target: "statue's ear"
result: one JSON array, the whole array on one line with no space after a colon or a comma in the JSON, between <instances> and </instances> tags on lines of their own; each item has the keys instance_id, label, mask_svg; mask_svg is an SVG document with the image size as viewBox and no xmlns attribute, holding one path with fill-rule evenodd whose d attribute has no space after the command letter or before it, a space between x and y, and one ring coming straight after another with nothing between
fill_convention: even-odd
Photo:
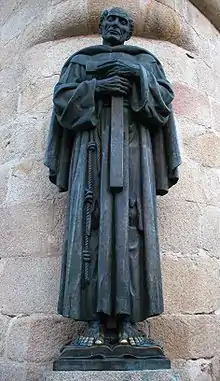
<instances>
[{"instance_id":1,"label":"statue's ear","mask_svg":"<svg viewBox=\"0 0 220 381\"><path fill-rule=\"evenodd\" d=\"M99 28L99 34L102 35L102 25L100 25Z\"/></svg>"}]
</instances>

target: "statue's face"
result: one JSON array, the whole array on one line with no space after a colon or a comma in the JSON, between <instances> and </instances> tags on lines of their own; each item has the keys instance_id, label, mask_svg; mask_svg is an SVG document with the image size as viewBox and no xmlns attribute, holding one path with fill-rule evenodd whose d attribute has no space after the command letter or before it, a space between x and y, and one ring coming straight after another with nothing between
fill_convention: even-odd
<instances>
[{"instance_id":1,"label":"statue's face","mask_svg":"<svg viewBox=\"0 0 220 381\"><path fill-rule=\"evenodd\" d=\"M101 28L101 32L104 43L112 46L124 44L123 43L130 38L130 29L129 20L123 15L119 13L110 13L105 19L102 24Z\"/></svg>"}]
</instances>

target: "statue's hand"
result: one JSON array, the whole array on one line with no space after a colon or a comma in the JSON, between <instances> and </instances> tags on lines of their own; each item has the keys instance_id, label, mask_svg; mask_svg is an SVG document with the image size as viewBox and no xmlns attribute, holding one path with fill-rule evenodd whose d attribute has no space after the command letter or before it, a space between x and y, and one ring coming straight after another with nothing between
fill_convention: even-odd
<instances>
[{"instance_id":1,"label":"statue's hand","mask_svg":"<svg viewBox=\"0 0 220 381\"><path fill-rule=\"evenodd\" d=\"M99 80L97 80L96 85L96 93L101 94L121 96L126 96L129 92L131 88L131 85L129 81L125 78L124 78L117 75L114 76Z\"/></svg>"},{"instance_id":2,"label":"statue's hand","mask_svg":"<svg viewBox=\"0 0 220 381\"><path fill-rule=\"evenodd\" d=\"M123 61L119 60L117 61L115 61L109 62L99 66L99 69L105 71L105 76L109 77L117 75L124 77L138 77L139 75L139 70L137 65L124 63Z\"/></svg>"}]
</instances>

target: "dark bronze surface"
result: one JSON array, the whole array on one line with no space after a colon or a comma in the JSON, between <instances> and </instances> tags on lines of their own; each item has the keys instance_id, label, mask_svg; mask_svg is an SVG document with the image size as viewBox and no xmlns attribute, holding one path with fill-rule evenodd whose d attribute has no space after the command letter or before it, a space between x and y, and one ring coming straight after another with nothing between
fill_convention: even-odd
<instances>
[{"instance_id":1,"label":"dark bronze surface","mask_svg":"<svg viewBox=\"0 0 220 381\"><path fill-rule=\"evenodd\" d=\"M138 347L126 345L117 345L106 340L105 344L101 346L84 347L78 348L72 345L68 345L64 347L58 360L54 362L53 370L60 371L66 371L83 370L87 371L94 370L128 370L161 369L170 369L170 362L164 355L162 348L157 344L151 341L144 347Z\"/></svg>"},{"instance_id":2,"label":"dark bronze surface","mask_svg":"<svg viewBox=\"0 0 220 381\"><path fill-rule=\"evenodd\" d=\"M123 175L124 166L123 159L123 153L124 131L123 103L124 101L123 97L119 97L113 96L111 106L111 134L110 157L110 188L113 192L116 191L120 191L123 187L124 176Z\"/></svg>"},{"instance_id":3,"label":"dark bronze surface","mask_svg":"<svg viewBox=\"0 0 220 381\"><path fill-rule=\"evenodd\" d=\"M86 348L77 351L70 347L65 347L59 359L54 362L53 369L56 371L64 371L85 370L83 371L100 370L104 371L106 370L119 371L117 370L124 371L162 369L171 369L170 362L164 355L158 347L143 350L143 349L120 345L114 348L106 347L107 346Z\"/></svg>"},{"instance_id":4,"label":"dark bronze surface","mask_svg":"<svg viewBox=\"0 0 220 381\"><path fill-rule=\"evenodd\" d=\"M178 180L178 169L180 158L175 124L172 111L173 91L157 58L148 51L138 47L123 44L132 36L133 22L126 12L118 7L103 12L100 21L100 30L104 44L86 48L72 55L65 64L54 90L54 106L49 133L45 164L49 168L51 181L59 187L60 191L69 191L69 197L64 244L58 312L66 317L88 322L88 329L72 344L71 352L75 357L78 349L100 351L100 366L96 361L93 369L126 369L124 353L135 347L146 352L145 360L133 356L127 368L147 369L149 341L136 327L135 323L163 313L163 302L156 208L156 195L165 195ZM106 343L107 322L110 319L114 320L114 335L117 344L123 344L119 350L121 357L116 361L101 357ZM75 369L84 368L84 362L72 358L71 365L75 361ZM66 364L65 350L57 364ZM167 363L157 351L158 361L166 367ZM117 359L116 352L110 350L113 359ZM154 357L149 364L157 365ZM92 361L88 358L88 365Z\"/></svg>"}]
</instances>

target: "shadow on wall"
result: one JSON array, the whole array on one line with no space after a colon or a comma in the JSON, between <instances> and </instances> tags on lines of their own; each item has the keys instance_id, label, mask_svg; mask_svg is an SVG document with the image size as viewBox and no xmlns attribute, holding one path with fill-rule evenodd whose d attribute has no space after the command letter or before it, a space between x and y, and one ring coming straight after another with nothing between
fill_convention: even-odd
<instances>
[{"instance_id":1,"label":"shadow on wall","mask_svg":"<svg viewBox=\"0 0 220 381\"><path fill-rule=\"evenodd\" d=\"M219 0L202 0L204 1L198 0L190 0L192 4L194 4L213 24L219 31L220 29L220 4ZM220 378L219 380L216 381L220 381Z\"/></svg>"},{"instance_id":2,"label":"shadow on wall","mask_svg":"<svg viewBox=\"0 0 220 381\"><path fill-rule=\"evenodd\" d=\"M122 0L115 1L107 0L98 1L94 0L80 0L76 2L71 0L53 0L49 1L39 0L30 6L27 2L21 2L18 8L11 9L12 21L13 25L3 25L3 29L2 36L5 41L17 37L21 38L23 46L27 47L48 41L61 39L75 36L90 35L97 32L100 14L104 8L114 6L125 6ZM174 3L170 0L147 0L143 1L131 0L127 0L126 4L126 8L131 14L135 23L135 36L168 41L186 49L190 51L196 51L195 34L196 32L190 19L190 10L193 6L189 0L182 0ZM20 28L17 31L11 26L20 24ZM18 23L19 20L25 20L25 23Z\"/></svg>"},{"instance_id":3,"label":"shadow on wall","mask_svg":"<svg viewBox=\"0 0 220 381\"><path fill-rule=\"evenodd\" d=\"M76 1L70 0L39 0L35 2L22 0L15 6L16 1L10 0L5 10L0 16L0 23L3 25L2 30L2 38L3 44L15 38L19 38L22 46L26 48L39 43L66 38L92 34L97 33L100 14L105 8L113 6L119 6L124 7L124 1L101 0L97 2L96 0L80 0ZM198 32L195 27L197 20L192 20L192 14L195 14L195 6L213 23L216 28L220 30L220 5L219 0L185 0L174 1L172 0L146 0L142 1L134 0L127 0L126 4L126 8L131 14L135 24L134 36L152 39L168 41L187 50L196 52ZM9 17L10 23L6 22ZM200 16L197 14L196 18Z\"/></svg>"}]
</instances>

